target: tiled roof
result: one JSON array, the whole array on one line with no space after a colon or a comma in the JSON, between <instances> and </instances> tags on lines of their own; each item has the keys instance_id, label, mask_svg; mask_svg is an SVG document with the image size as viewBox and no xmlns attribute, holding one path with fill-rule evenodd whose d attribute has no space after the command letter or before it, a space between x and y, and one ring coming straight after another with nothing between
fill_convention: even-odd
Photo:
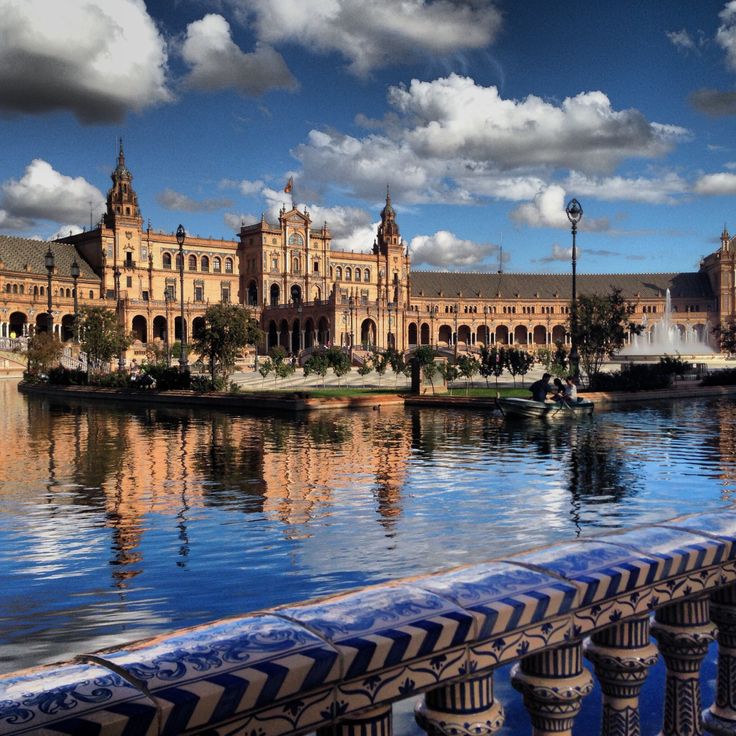
<instances>
[{"instance_id":1,"label":"tiled roof","mask_svg":"<svg viewBox=\"0 0 736 736\"><path fill-rule=\"evenodd\" d=\"M414 298L456 300L461 293L461 298L469 299L480 298L488 299L500 297L512 300L516 298L527 299L571 298L571 275L556 274L474 273L411 271L411 291ZM681 273L639 274L577 274L577 294L591 294L606 295L614 286L622 289L623 297L629 300L663 298L668 287L673 298L715 299L707 274L698 272Z\"/></svg>"},{"instance_id":2,"label":"tiled roof","mask_svg":"<svg viewBox=\"0 0 736 736\"><path fill-rule=\"evenodd\" d=\"M14 272L25 272L47 276L44 257L50 246L55 258L55 275L71 277L71 266L75 256L80 269L80 278L91 279L99 279L91 267L76 251L72 244L60 242L49 242L13 236L0 235L0 259L4 263L3 270Z\"/></svg>"}]
</instances>

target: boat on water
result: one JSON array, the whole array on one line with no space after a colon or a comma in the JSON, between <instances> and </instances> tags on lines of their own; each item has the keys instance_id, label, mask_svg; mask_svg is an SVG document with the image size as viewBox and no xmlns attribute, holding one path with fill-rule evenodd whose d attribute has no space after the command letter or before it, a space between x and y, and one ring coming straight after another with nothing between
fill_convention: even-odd
<instances>
[{"instance_id":1,"label":"boat on water","mask_svg":"<svg viewBox=\"0 0 736 736\"><path fill-rule=\"evenodd\" d=\"M576 418L592 415L594 408L594 402L586 399L578 399L570 403L551 401L542 402L523 398L497 398L497 404L504 416L514 418L560 419L569 418Z\"/></svg>"}]
</instances>

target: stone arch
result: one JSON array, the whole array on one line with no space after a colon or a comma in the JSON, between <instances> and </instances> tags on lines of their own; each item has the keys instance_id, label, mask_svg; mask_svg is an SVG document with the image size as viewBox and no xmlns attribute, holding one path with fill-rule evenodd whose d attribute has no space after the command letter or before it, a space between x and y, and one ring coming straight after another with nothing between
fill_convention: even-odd
<instances>
[{"instance_id":1,"label":"stone arch","mask_svg":"<svg viewBox=\"0 0 736 736\"><path fill-rule=\"evenodd\" d=\"M279 335L278 344L288 351L290 350L289 335L289 325L286 319L282 319L279 325Z\"/></svg>"},{"instance_id":2,"label":"stone arch","mask_svg":"<svg viewBox=\"0 0 736 736\"><path fill-rule=\"evenodd\" d=\"M28 320L27 315L23 312L17 311L11 313L9 319L9 337L21 337L27 333L27 328Z\"/></svg>"},{"instance_id":3,"label":"stone arch","mask_svg":"<svg viewBox=\"0 0 736 736\"><path fill-rule=\"evenodd\" d=\"M318 344L323 345L327 345L331 340L330 324L328 319L325 317L321 317L318 322L317 332Z\"/></svg>"},{"instance_id":4,"label":"stone arch","mask_svg":"<svg viewBox=\"0 0 736 736\"><path fill-rule=\"evenodd\" d=\"M290 294L291 302L296 305L300 304L302 300L302 290L301 286L297 284L293 284L290 289Z\"/></svg>"},{"instance_id":5,"label":"stone arch","mask_svg":"<svg viewBox=\"0 0 736 736\"><path fill-rule=\"evenodd\" d=\"M533 328L532 341L534 345L539 346L545 346L547 342L547 331L544 325L538 325Z\"/></svg>"},{"instance_id":6,"label":"stone arch","mask_svg":"<svg viewBox=\"0 0 736 736\"><path fill-rule=\"evenodd\" d=\"M159 315L154 318L153 323L153 339L159 339L163 341L167 341L167 321L165 317Z\"/></svg>"},{"instance_id":7,"label":"stone arch","mask_svg":"<svg viewBox=\"0 0 736 736\"><path fill-rule=\"evenodd\" d=\"M555 345L559 343L564 345L566 334L565 327L561 325L555 325L552 329L552 341Z\"/></svg>"},{"instance_id":8,"label":"stone arch","mask_svg":"<svg viewBox=\"0 0 736 736\"><path fill-rule=\"evenodd\" d=\"M304 348L307 349L313 348L315 344L315 326L314 322L312 318L308 318L305 322L304 329Z\"/></svg>"},{"instance_id":9,"label":"stone arch","mask_svg":"<svg viewBox=\"0 0 736 736\"><path fill-rule=\"evenodd\" d=\"M528 341L528 328L524 325L517 325L514 329L513 335L514 343L518 345L527 345Z\"/></svg>"},{"instance_id":10,"label":"stone arch","mask_svg":"<svg viewBox=\"0 0 736 736\"><path fill-rule=\"evenodd\" d=\"M67 314L62 317L61 324L61 337L62 341L68 341L73 340L74 336L74 315Z\"/></svg>"},{"instance_id":11,"label":"stone arch","mask_svg":"<svg viewBox=\"0 0 736 736\"><path fill-rule=\"evenodd\" d=\"M193 319L192 324L192 335L193 339L197 338L204 332L205 328L205 320L203 316L198 316Z\"/></svg>"},{"instance_id":12,"label":"stone arch","mask_svg":"<svg viewBox=\"0 0 736 736\"><path fill-rule=\"evenodd\" d=\"M137 315L133 317L132 324L132 331L134 338L142 343L147 343L147 321L145 317L141 315Z\"/></svg>"},{"instance_id":13,"label":"stone arch","mask_svg":"<svg viewBox=\"0 0 736 736\"><path fill-rule=\"evenodd\" d=\"M463 343L468 346L471 344L471 331L468 325L461 324L458 328L458 342Z\"/></svg>"},{"instance_id":14,"label":"stone arch","mask_svg":"<svg viewBox=\"0 0 736 736\"><path fill-rule=\"evenodd\" d=\"M276 323L273 319L269 323L267 333L267 349L269 350L273 347L278 345L278 333Z\"/></svg>"},{"instance_id":15,"label":"stone arch","mask_svg":"<svg viewBox=\"0 0 736 736\"><path fill-rule=\"evenodd\" d=\"M368 350L375 346L377 342L377 327L375 322L371 319L364 319L360 326L360 343L364 349Z\"/></svg>"},{"instance_id":16,"label":"stone arch","mask_svg":"<svg viewBox=\"0 0 736 736\"><path fill-rule=\"evenodd\" d=\"M247 304L250 306L258 306L258 289L257 284L255 280L251 280L247 287Z\"/></svg>"},{"instance_id":17,"label":"stone arch","mask_svg":"<svg viewBox=\"0 0 736 736\"><path fill-rule=\"evenodd\" d=\"M182 340L182 321L180 316L176 316L174 320L174 340ZM186 340L187 328L186 321L185 319L183 324L184 328L184 334Z\"/></svg>"},{"instance_id":18,"label":"stone arch","mask_svg":"<svg viewBox=\"0 0 736 736\"><path fill-rule=\"evenodd\" d=\"M431 345L431 336L430 325L425 322L421 324L420 333L420 345Z\"/></svg>"},{"instance_id":19,"label":"stone arch","mask_svg":"<svg viewBox=\"0 0 736 736\"><path fill-rule=\"evenodd\" d=\"M270 306L278 306L280 302L280 288L278 284L271 284L269 295L270 299Z\"/></svg>"},{"instance_id":20,"label":"stone arch","mask_svg":"<svg viewBox=\"0 0 736 736\"><path fill-rule=\"evenodd\" d=\"M313 301L319 303L321 300L321 290L319 286L313 286L312 293L312 297Z\"/></svg>"},{"instance_id":21,"label":"stone arch","mask_svg":"<svg viewBox=\"0 0 736 736\"><path fill-rule=\"evenodd\" d=\"M509 331L508 327L504 325L501 325L496 328L496 343L502 345L509 345Z\"/></svg>"},{"instance_id":22,"label":"stone arch","mask_svg":"<svg viewBox=\"0 0 736 736\"><path fill-rule=\"evenodd\" d=\"M452 327L446 324L442 324L439 328L438 337L438 342L447 346L452 343Z\"/></svg>"},{"instance_id":23,"label":"stone arch","mask_svg":"<svg viewBox=\"0 0 736 736\"><path fill-rule=\"evenodd\" d=\"M418 328L416 323L412 322L408 326L408 339L409 345L418 345Z\"/></svg>"}]
</instances>

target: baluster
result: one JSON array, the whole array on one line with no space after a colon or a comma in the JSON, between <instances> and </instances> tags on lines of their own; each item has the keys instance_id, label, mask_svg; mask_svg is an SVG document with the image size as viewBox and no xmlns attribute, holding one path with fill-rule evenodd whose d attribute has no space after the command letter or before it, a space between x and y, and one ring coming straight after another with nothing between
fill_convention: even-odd
<instances>
[{"instance_id":1,"label":"baluster","mask_svg":"<svg viewBox=\"0 0 736 736\"><path fill-rule=\"evenodd\" d=\"M718 736L736 734L736 585L730 585L711 594L710 603L710 614L713 621L718 627L718 664L716 698L714 703L702 713L705 730Z\"/></svg>"},{"instance_id":2,"label":"baluster","mask_svg":"<svg viewBox=\"0 0 736 736\"><path fill-rule=\"evenodd\" d=\"M317 736L392 736L393 731L392 718L392 707L388 705L364 712L353 718L345 718L335 724L317 729Z\"/></svg>"},{"instance_id":3,"label":"baluster","mask_svg":"<svg viewBox=\"0 0 736 736\"><path fill-rule=\"evenodd\" d=\"M512 685L523 694L525 706L529 712L533 728L533 736L546 736L550 734L571 736L574 720L580 710L582 698L591 692L593 686L591 674L583 667L581 643L578 641L523 658L512 670Z\"/></svg>"},{"instance_id":4,"label":"baluster","mask_svg":"<svg viewBox=\"0 0 736 736\"><path fill-rule=\"evenodd\" d=\"M666 665L664 720L661 736L678 736L683 733L692 736L702 736L701 693L699 677L700 666L707 652L709 644L714 641L718 629L709 621L709 601L708 594L666 606L656 611L651 633L657 640Z\"/></svg>"},{"instance_id":5,"label":"baluster","mask_svg":"<svg viewBox=\"0 0 736 736\"><path fill-rule=\"evenodd\" d=\"M492 673L428 691L423 700L419 701L415 709L415 718L419 726L430 736L483 736L499 731L504 722L504 713L501 704L494 700L493 685L493 673Z\"/></svg>"},{"instance_id":6,"label":"baluster","mask_svg":"<svg viewBox=\"0 0 736 736\"><path fill-rule=\"evenodd\" d=\"M648 668L657 661L657 648L649 640L649 617L645 616L622 622L595 633L584 643L585 656L594 664L603 695L601 732L602 736L640 736L639 694L648 672Z\"/></svg>"}]
</instances>

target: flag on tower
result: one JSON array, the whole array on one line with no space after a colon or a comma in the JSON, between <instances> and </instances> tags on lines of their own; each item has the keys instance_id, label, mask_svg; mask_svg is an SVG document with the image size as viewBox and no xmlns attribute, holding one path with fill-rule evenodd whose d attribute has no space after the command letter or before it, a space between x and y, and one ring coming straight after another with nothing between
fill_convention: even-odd
<instances>
[{"instance_id":1,"label":"flag on tower","mask_svg":"<svg viewBox=\"0 0 736 736\"><path fill-rule=\"evenodd\" d=\"M293 188L293 177L290 176L285 187L284 188L284 192L287 193L291 193Z\"/></svg>"}]
</instances>

